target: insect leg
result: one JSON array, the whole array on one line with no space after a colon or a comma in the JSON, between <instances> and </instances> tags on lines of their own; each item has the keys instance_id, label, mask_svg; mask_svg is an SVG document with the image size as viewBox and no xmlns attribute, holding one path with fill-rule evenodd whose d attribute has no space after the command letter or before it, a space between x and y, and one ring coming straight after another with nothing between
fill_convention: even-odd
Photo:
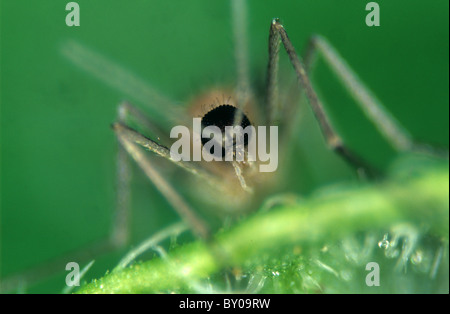
<instances>
[{"instance_id":1,"label":"insect leg","mask_svg":"<svg viewBox=\"0 0 450 314\"><path fill-rule=\"evenodd\" d=\"M66 40L61 46L61 54L80 69L116 91L119 91L129 99L134 101L146 107L151 115L158 121L167 121L167 117L171 117L175 120L182 118L182 113L176 101L167 97L160 92L148 82L115 61L110 59L93 49L83 44L73 40Z\"/></svg>"},{"instance_id":2,"label":"insect leg","mask_svg":"<svg viewBox=\"0 0 450 314\"><path fill-rule=\"evenodd\" d=\"M276 87L277 83L278 61L279 49L282 42L296 73L300 85L305 92L315 116L318 122L325 139L330 148L338 154L353 167L359 171L367 175L374 175L376 171L349 149L345 145L340 137L334 129L325 112L322 104L312 86L305 68L301 62L284 28L277 19L274 19L271 24L269 38L269 55L267 99L271 111L275 113L271 115L276 117L278 92ZM277 122L271 119L270 123Z\"/></svg>"},{"instance_id":3,"label":"insect leg","mask_svg":"<svg viewBox=\"0 0 450 314\"><path fill-rule=\"evenodd\" d=\"M124 148L120 146L117 153L117 180L116 193L117 193L115 214L110 236L111 243L118 247L125 246L129 240L129 217L131 206L130 184L131 176L131 172L129 158Z\"/></svg>"},{"instance_id":4,"label":"insect leg","mask_svg":"<svg viewBox=\"0 0 450 314\"><path fill-rule=\"evenodd\" d=\"M119 122L113 124L113 128L120 143L127 152L136 162L159 191L168 201L177 212L189 225L198 236L206 239L209 235L209 231L206 223L199 218L186 202L160 174L151 163L150 159L146 156L141 148L145 148L175 163L185 169L200 176L202 170L194 165L193 163L179 162L172 160L169 149L147 138L134 130Z\"/></svg>"},{"instance_id":5,"label":"insect leg","mask_svg":"<svg viewBox=\"0 0 450 314\"><path fill-rule=\"evenodd\" d=\"M305 60L305 64L307 72L314 63L318 53L321 55L368 118L376 127L393 148L399 151L412 151L448 159L448 150L443 149L415 141L404 127L400 123L383 105L352 69L333 46L329 42L326 38L316 35L310 39L306 53Z\"/></svg>"},{"instance_id":6,"label":"insect leg","mask_svg":"<svg viewBox=\"0 0 450 314\"><path fill-rule=\"evenodd\" d=\"M236 63L237 75L237 85L236 89L237 107L241 110L236 112L234 121L234 125L240 125L242 118L242 113L244 110L247 103L252 95L250 84L248 60L248 37L247 30L248 28L246 24L247 20L247 4L246 0L232 0L231 3L232 27L233 31Z\"/></svg>"},{"instance_id":7,"label":"insect leg","mask_svg":"<svg viewBox=\"0 0 450 314\"><path fill-rule=\"evenodd\" d=\"M399 151L404 151L411 150L414 145L410 135L392 115L388 111L339 54L331 44L323 36L313 36L309 42L305 59L305 63L309 67L313 65L317 52L321 55L342 83L343 85L358 104L366 116L370 119L380 132L391 145L394 148Z\"/></svg>"}]
</instances>

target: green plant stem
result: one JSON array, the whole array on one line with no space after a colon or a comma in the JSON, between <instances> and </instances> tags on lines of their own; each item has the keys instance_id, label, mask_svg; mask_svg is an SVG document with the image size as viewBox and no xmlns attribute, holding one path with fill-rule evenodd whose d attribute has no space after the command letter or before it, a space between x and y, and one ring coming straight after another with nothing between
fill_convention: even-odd
<instances>
[{"instance_id":1,"label":"green plant stem","mask_svg":"<svg viewBox=\"0 0 450 314\"><path fill-rule=\"evenodd\" d=\"M208 277L228 267L244 267L257 262L260 257L280 249L291 250L295 247L316 246L359 231L387 229L398 223L409 223L413 225L427 226L430 233L448 242L449 226L449 179L448 170L435 168L404 179L392 179L383 183L352 187L342 187L338 191L316 194L299 204L283 206L264 213L257 213L230 229L217 234L212 244L199 241L185 245L171 251L165 259L159 258L133 265L120 271L111 273L82 287L78 292L85 293L132 293L181 291L192 283Z\"/></svg>"}]
</instances>

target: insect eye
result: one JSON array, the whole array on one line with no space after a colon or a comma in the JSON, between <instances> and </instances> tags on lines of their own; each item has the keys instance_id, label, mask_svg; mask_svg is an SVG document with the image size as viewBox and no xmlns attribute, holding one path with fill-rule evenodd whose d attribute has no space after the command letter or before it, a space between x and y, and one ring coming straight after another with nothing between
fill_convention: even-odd
<instances>
[{"instance_id":1,"label":"insect eye","mask_svg":"<svg viewBox=\"0 0 450 314\"><path fill-rule=\"evenodd\" d=\"M221 158L225 157L225 143L226 131L225 127L230 126L234 126L234 120L237 113L242 112L242 117L240 125L244 131L246 127L251 125L251 123L246 115L239 109L233 106L229 105L223 105L218 107L217 107L210 111L203 117L201 121L202 133L204 128L214 126L219 128L221 132L222 136L222 143L221 141L222 149L216 153L214 145L210 152L213 155ZM203 145L209 142L211 138L202 136L201 140ZM249 137L246 133L244 136L244 146L247 147L249 141ZM236 145L236 140L234 137L233 142L233 149Z\"/></svg>"}]
</instances>

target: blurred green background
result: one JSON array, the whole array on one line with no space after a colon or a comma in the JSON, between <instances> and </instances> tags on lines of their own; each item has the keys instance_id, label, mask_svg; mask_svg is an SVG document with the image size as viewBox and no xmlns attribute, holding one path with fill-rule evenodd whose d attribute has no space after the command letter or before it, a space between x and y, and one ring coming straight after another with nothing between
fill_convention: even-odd
<instances>
[{"instance_id":1,"label":"blurred green background","mask_svg":"<svg viewBox=\"0 0 450 314\"><path fill-rule=\"evenodd\" d=\"M81 9L81 27L68 27L65 23L67 1L42 1L2 0L0 12L1 138L1 277L9 276L89 244L107 235L112 222L115 203L115 155L117 148L114 135L109 126L115 120L117 104L124 99L142 105L132 96L111 88L75 66L61 54L61 45L67 40L73 40L100 53L146 81L162 93L182 103L206 88L224 83L232 83L235 78L230 12L230 2L225 0L155 1L77 1ZM266 66L269 23L273 17L281 18L297 50L302 51L310 34L320 33L331 42L391 112L419 140L448 148L449 106L449 2L445 0L378 1L381 9L381 27L370 28L365 25L365 1L304 0L290 1L251 0L249 4L249 39L251 75L255 83L263 83ZM334 123L351 147L379 168L385 169L396 155L359 110L323 63L319 63L314 79ZM301 132L293 141L297 146L290 181L298 183L289 190L299 194L306 193L322 185L353 178L352 172L342 161L327 150L308 109L302 107ZM136 243L178 218L170 207L149 182L134 168L133 188L132 243ZM59 292L64 286L65 274L63 268L58 275L26 290L30 292ZM116 263L123 251L98 260L87 278L101 276ZM286 55L282 54L282 68L290 75Z\"/></svg>"}]
</instances>

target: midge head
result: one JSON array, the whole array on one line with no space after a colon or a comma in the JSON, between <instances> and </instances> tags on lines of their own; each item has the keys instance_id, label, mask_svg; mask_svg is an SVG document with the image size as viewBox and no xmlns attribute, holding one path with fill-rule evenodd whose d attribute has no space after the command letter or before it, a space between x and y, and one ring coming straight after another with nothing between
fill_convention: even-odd
<instances>
[{"instance_id":1,"label":"midge head","mask_svg":"<svg viewBox=\"0 0 450 314\"><path fill-rule=\"evenodd\" d=\"M239 109L231 105L224 104L213 109L206 113L201 120L202 133L201 140L203 147L207 146L210 138L203 135L205 129L215 127L219 130L222 135L221 142L222 149L219 149L219 145L215 146L209 151L212 155L224 158L226 157L227 137L229 142L231 136L231 149L235 152L239 150L239 141L244 148L248 148L249 139L253 134L242 134L241 132L233 133L229 133L230 127L236 126L235 121L240 120L239 126L243 130L252 125L247 116Z\"/></svg>"},{"instance_id":2,"label":"midge head","mask_svg":"<svg viewBox=\"0 0 450 314\"><path fill-rule=\"evenodd\" d=\"M255 111L251 103L246 106L249 110L244 111L237 106L235 94L222 90L212 90L192 101L190 113L193 115L191 128L180 125L173 127L169 136L177 140L170 147L171 158L176 161L203 162L202 166L214 172L218 172L221 177L229 177L233 180L239 179L242 187L246 190L245 177L253 177L259 172L275 172L278 167L278 126L269 127L253 124ZM219 102L217 94L228 95L227 102L223 103ZM206 165L210 162L214 165ZM221 181L228 182L226 179Z\"/></svg>"}]
</instances>

